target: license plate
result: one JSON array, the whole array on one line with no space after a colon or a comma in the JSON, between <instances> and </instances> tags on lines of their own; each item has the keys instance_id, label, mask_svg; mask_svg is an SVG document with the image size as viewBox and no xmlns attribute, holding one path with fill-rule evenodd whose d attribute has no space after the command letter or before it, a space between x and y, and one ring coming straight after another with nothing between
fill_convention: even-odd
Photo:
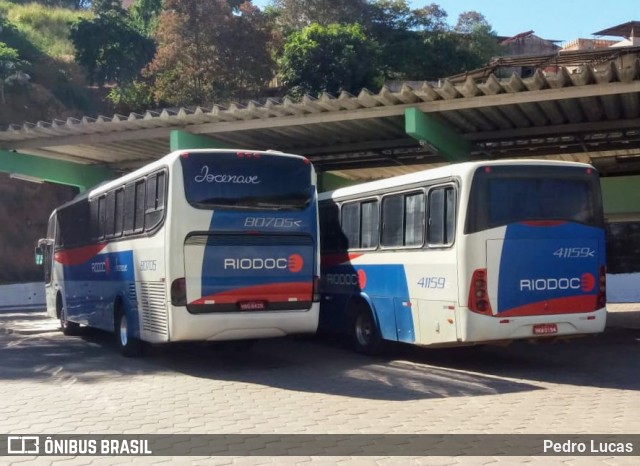
<instances>
[{"instance_id":1,"label":"license plate","mask_svg":"<svg viewBox=\"0 0 640 466\"><path fill-rule=\"evenodd\" d=\"M245 301L243 302L239 302L238 305L240 310L244 311L265 310L266 308L266 302L264 301Z\"/></svg>"},{"instance_id":2,"label":"license plate","mask_svg":"<svg viewBox=\"0 0 640 466\"><path fill-rule=\"evenodd\" d=\"M557 328L557 324L539 324L533 326L533 334L536 335L540 335L557 334L558 330Z\"/></svg>"}]
</instances>

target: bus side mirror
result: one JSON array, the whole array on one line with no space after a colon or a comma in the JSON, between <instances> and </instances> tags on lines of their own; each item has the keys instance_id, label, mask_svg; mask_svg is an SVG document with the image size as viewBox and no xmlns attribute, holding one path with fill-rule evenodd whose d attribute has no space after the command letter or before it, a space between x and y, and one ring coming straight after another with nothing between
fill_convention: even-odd
<instances>
[{"instance_id":1,"label":"bus side mirror","mask_svg":"<svg viewBox=\"0 0 640 466\"><path fill-rule=\"evenodd\" d=\"M45 248L52 245L53 243L52 239L44 238L39 239L35 248L35 265L42 265L44 260Z\"/></svg>"},{"instance_id":2,"label":"bus side mirror","mask_svg":"<svg viewBox=\"0 0 640 466\"><path fill-rule=\"evenodd\" d=\"M42 265L43 263L44 255L42 247L36 245L35 250L35 264L38 265Z\"/></svg>"}]
</instances>

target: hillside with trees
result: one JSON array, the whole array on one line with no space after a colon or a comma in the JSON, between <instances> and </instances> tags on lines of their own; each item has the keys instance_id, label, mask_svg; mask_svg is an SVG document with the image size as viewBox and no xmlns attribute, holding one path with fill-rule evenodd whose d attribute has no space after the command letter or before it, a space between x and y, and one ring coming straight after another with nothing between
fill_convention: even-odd
<instances>
[{"instance_id":1,"label":"hillside with trees","mask_svg":"<svg viewBox=\"0 0 640 466\"><path fill-rule=\"evenodd\" d=\"M407 0L346 0L337 2L322 0L274 0L263 10L244 0L12 0L0 0L0 127L21 123L145 111L165 107L222 105L274 97L334 94L344 91L357 94L364 87L376 92L387 80L431 81L481 66L498 53L497 37L487 20L478 12L466 12L451 21L444 9L434 3L423 8L411 9ZM73 189L46 185L27 186L0 173L0 209L7 219L0 232L0 249L7 264L16 264L16 268L0 268L0 282L40 280L40 271L31 265L33 243L45 233L46 218L54 207L74 195Z\"/></svg>"}]
</instances>

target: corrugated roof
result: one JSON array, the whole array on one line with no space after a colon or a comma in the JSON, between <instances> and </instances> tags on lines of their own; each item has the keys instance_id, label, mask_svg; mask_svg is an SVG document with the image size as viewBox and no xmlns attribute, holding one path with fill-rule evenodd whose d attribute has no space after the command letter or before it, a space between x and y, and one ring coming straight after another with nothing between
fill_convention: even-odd
<instances>
[{"instance_id":1,"label":"corrugated roof","mask_svg":"<svg viewBox=\"0 0 640 466\"><path fill-rule=\"evenodd\" d=\"M0 149L94 164L105 164L117 170L128 171L160 157L169 150L169 130L178 129L209 137L230 145L254 149L274 149L306 155L322 170L337 171L352 178L365 179L403 173L446 161L440 156L405 133L404 109L415 107L440 119L473 144L472 156L477 159L522 156L551 156L586 162L603 157L636 157L640 151L640 60L627 52L624 63L616 60L582 66L570 73L566 68L538 69L532 77L522 78L515 74L503 79L493 74L445 80L439 85L426 82L402 86L394 90L384 86L377 94L364 89L356 96L344 92L337 96L326 94L317 99L308 96L298 100L286 98L222 106L170 109L140 114L117 115L12 125L0 133Z\"/></svg>"}]
</instances>

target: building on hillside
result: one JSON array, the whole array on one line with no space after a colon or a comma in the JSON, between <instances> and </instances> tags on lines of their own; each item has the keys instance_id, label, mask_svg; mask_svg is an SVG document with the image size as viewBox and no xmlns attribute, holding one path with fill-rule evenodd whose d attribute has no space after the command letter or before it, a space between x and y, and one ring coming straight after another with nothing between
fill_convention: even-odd
<instances>
[{"instance_id":1,"label":"building on hillside","mask_svg":"<svg viewBox=\"0 0 640 466\"><path fill-rule=\"evenodd\" d=\"M502 56L512 57L510 56L537 55L557 52L560 48L557 44L558 40L552 40L544 39L534 34L533 30L524 32L511 37L501 37L500 45L504 51Z\"/></svg>"},{"instance_id":2,"label":"building on hillside","mask_svg":"<svg viewBox=\"0 0 640 466\"><path fill-rule=\"evenodd\" d=\"M567 42L562 45L561 51L595 50L616 47L627 47L640 46L640 21L631 21L593 33L594 36L618 37L623 39L612 39L592 38L588 39L584 38L578 38Z\"/></svg>"}]
</instances>

